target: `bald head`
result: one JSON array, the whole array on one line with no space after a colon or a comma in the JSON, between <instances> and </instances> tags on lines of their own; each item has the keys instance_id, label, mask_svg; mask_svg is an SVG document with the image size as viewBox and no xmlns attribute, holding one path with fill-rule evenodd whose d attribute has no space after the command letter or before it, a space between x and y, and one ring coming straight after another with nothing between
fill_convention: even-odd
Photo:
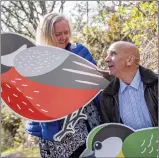
<instances>
[{"instance_id":1,"label":"bald head","mask_svg":"<svg viewBox=\"0 0 159 158\"><path fill-rule=\"evenodd\" d=\"M109 73L109 74L119 78L125 81L126 78L129 78L131 80L136 72L139 66L140 57L139 55L139 51L137 47L133 44L129 42L121 41L119 41L114 43L109 47L108 51L107 56L105 59L106 62L108 67ZM127 80L126 83L128 83Z\"/></svg>"},{"instance_id":2,"label":"bald head","mask_svg":"<svg viewBox=\"0 0 159 158\"><path fill-rule=\"evenodd\" d=\"M123 41L119 41L114 43L109 47L109 50L114 50L112 49L117 50L119 51L117 52L123 53L123 55L127 57L131 55L134 56L135 62L135 64L139 65L140 58L139 51L136 45L132 43Z\"/></svg>"}]
</instances>

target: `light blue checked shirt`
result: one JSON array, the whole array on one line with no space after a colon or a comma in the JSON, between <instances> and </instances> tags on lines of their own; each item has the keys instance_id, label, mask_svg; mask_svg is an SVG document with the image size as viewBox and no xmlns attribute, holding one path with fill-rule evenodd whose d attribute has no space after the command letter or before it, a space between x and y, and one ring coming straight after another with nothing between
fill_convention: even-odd
<instances>
[{"instance_id":1,"label":"light blue checked shirt","mask_svg":"<svg viewBox=\"0 0 159 158\"><path fill-rule=\"evenodd\" d=\"M138 70L135 76L130 85L125 84L124 82L120 80L119 99L119 108L120 116L124 124L129 126L136 130L137 129L152 127L152 124L147 106L145 101L144 94L143 82L141 81L141 77L139 71L140 70Z\"/></svg>"}]
</instances>

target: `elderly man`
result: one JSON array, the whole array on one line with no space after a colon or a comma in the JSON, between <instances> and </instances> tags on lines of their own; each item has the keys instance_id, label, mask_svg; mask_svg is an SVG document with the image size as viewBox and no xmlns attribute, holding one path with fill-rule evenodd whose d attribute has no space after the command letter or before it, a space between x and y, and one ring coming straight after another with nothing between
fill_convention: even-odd
<instances>
[{"instance_id":1,"label":"elderly man","mask_svg":"<svg viewBox=\"0 0 159 158\"><path fill-rule=\"evenodd\" d=\"M147 128L149 127L158 126L158 78L156 74L149 70L139 65L140 57L138 48L133 44L128 42L121 41L113 43L109 48L107 56L105 60L108 66L109 74L115 76L115 77L110 83L106 89L102 92L101 97L101 102L100 109L103 123L114 122L119 123L123 123L135 129Z\"/></svg>"}]
</instances>

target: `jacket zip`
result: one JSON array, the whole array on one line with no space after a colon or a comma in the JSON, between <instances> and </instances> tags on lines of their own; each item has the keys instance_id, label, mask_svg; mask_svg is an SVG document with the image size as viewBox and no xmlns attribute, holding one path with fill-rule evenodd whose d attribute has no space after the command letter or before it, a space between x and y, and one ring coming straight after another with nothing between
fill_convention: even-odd
<instances>
[{"instance_id":1,"label":"jacket zip","mask_svg":"<svg viewBox=\"0 0 159 158\"><path fill-rule=\"evenodd\" d=\"M155 126L155 124L152 116L150 112L149 107L147 103L148 102L146 102L147 106L149 115L151 119L153 126L154 128ZM146 87L144 85L144 98L145 96L145 91ZM145 97L145 102L146 100L146 99Z\"/></svg>"},{"instance_id":2,"label":"jacket zip","mask_svg":"<svg viewBox=\"0 0 159 158\"><path fill-rule=\"evenodd\" d=\"M153 127L155 127L155 124L152 117L151 113L150 113L148 109L149 114L152 121Z\"/></svg>"},{"instance_id":3,"label":"jacket zip","mask_svg":"<svg viewBox=\"0 0 159 158\"><path fill-rule=\"evenodd\" d=\"M120 124L121 123L120 119L119 110L119 106L116 96L114 95L113 97L116 103L115 109L116 107L117 108L118 116L117 120ZM116 108L115 110L116 113Z\"/></svg>"}]
</instances>

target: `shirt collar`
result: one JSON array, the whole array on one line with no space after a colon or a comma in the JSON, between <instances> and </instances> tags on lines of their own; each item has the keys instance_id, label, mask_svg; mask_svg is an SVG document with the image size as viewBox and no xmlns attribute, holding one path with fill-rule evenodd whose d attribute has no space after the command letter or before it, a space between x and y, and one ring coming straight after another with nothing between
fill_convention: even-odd
<instances>
[{"instance_id":1,"label":"shirt collar","mask_svg":"<svg viewBox=\"0 0 159 158\"><path fill-rule=\"evenodd\" d=\"M130 85L129 86L130 86L138 90L141 79L141 78L140 74L139 69L138 69ZM123 92L126 88L128 85L125 83L121 80L120 81L120 92L123 93Z\"/></svg>"},{"instance_id":2,"label":"shirt collar","mask_svg":"<svg viewBox=\"0 0 159 158\"><path fill-rule=\"evenodd\" d=\"M126 88L128 85L121 80L120 81L120 93L124 93L123 92Z\"/></svg>"}]
</instances>

